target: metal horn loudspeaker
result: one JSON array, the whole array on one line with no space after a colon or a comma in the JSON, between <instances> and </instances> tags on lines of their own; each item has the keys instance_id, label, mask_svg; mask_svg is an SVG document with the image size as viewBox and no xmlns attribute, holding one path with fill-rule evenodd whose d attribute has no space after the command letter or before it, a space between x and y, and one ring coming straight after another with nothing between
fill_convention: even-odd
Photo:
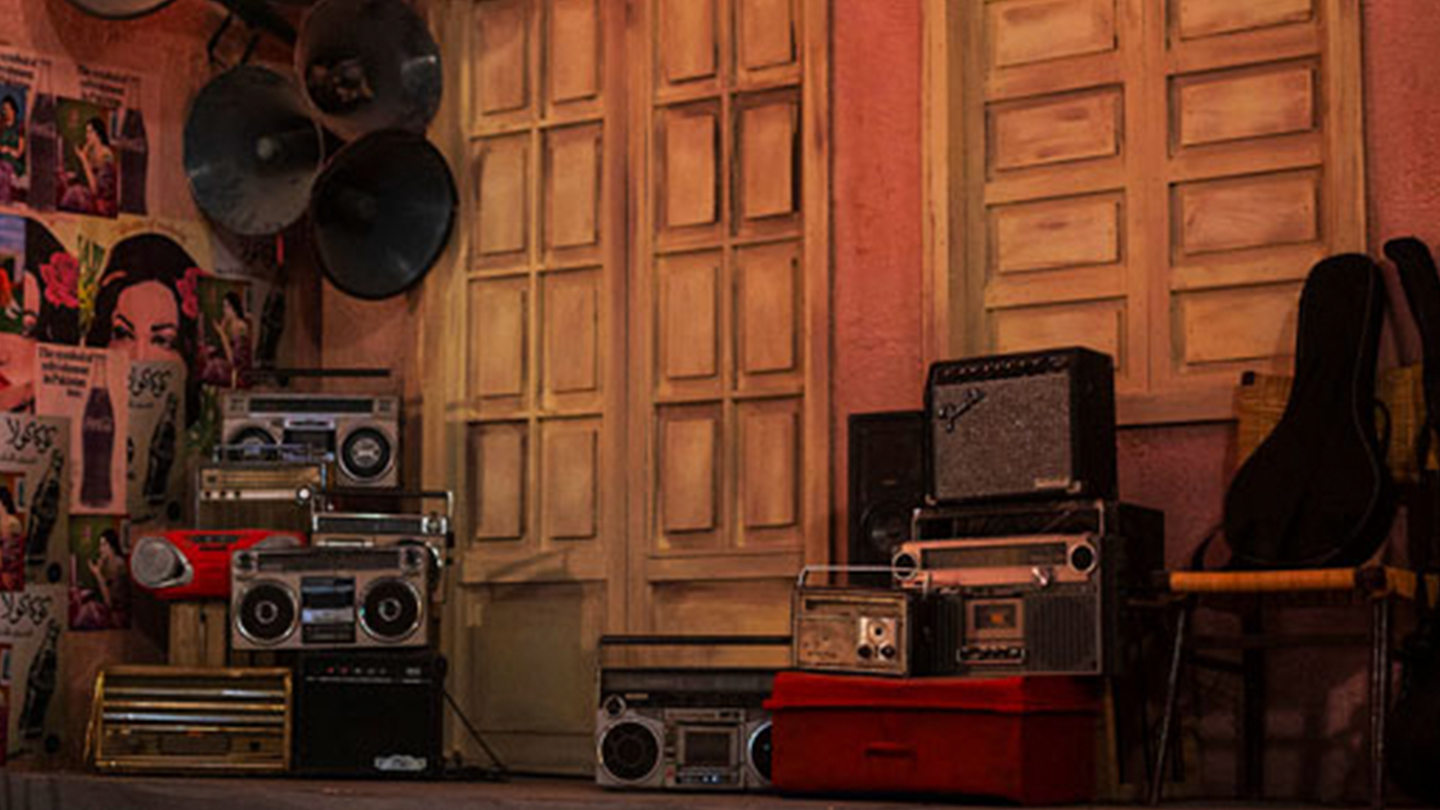
<instances>
[{"instance_id":1,"label":"metal horn loudspeaker","mask_svg":"<svg viewBox=\"0 0 1440 810\"><path fill-rule=\"evenodd\" d=\"M202 88L191 107L184 131L184 164L193 197L203 213L225 228L241 235L265 235L275 233L299 220L307 210L314 181L319 171L323 149L322 134L292 82L280 74L258 66L241 66L222 73Z\"/></svg>"},{"instance_id":2,"label":"metal horn loudspeaker","mask_svg":"<svg viewBox=\"0 0 1440 810\"><path fill-rule=\"evenodd\" d=\"M320 265L333 284L348 295L373 300L400 294L418 282L439 257L450 237L458 201L454 179L442 154L420 135L397 130L372 133L342 148L328 164L315 185L311 203L311 218Z\"/></svg>"},{"instance_id":3,"label":"metal horn loudspeaker","mask_svg":"<svg viewBox=\"0 0 1440 810\"><path fill-rule=\"evenodd\" d=\"M69 0L71 4L87 14L106 19L116 20L131 19L153 13L170 4L174 0Z\"/></svg>"},{"instance_id":4,"label":"metal horn loudspeaker","mask_svg":"<svg viewBox=\"0 0 1440 810\"><path fill-rule=\"evenodd\" d=\"M327 128L348 141L381 129L402 129L422 133L440 105L443 83L439 49L424 21L401 0L322 0L305 14L295 52L296 70L307 98Z\"/></svg>"}]
</instances>

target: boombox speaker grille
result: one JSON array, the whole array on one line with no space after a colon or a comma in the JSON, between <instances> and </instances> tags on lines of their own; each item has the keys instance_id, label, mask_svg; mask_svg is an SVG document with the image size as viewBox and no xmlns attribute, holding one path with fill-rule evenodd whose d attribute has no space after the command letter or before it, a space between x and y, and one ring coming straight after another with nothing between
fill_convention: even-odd
<instances>
[{"instance_id":1,"label":"boombox speaker grille","mask_svg":"<svg viewBox=\"0 0 1440 810\"><path fill-rule=\"evenodd\" d=\"M602 764L610 774L622 781L632 782L642 779L652 772L658 764L660 755L660 745L651 729L642 724L633 722L622 722L605 731L601 745Z\"/></svg>"},{"instance_id":2,"label":"boombox speaker grille","mask_svg":"<svg viewBox=\"0 0 1440 810\"><path fill-rule=\"evenodd\" d=\"M1076 671L1098 668L1097 594L1092 593L1083 595L1051 594L1036 594L1029 597L1026 603L1027 641L1026 646L1034 668L1041 671Z\"/></svg>"}]
</instances>

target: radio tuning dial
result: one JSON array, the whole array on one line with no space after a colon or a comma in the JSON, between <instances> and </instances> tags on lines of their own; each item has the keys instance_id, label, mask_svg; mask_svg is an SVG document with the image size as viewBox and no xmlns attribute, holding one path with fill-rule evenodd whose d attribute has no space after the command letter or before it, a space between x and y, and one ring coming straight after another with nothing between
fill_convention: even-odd
<instances>
[{"instance_id":1,"label":"radio tuning dial","mask_svg":"<svg viewBox=\"0 0 1440 810\"><path fill-rule=\"evenodd\" d=\"M1031 569L1032 576L1037 586L1041 588L1046 588L1052 584L1054 576L1052 570L1047 567L1036 566Z\"/></svg>"}]
</instances>

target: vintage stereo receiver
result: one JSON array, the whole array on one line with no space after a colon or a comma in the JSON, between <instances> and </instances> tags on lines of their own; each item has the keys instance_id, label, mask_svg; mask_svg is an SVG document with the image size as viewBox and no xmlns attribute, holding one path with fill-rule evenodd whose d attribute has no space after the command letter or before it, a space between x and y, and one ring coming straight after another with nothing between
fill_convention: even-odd
<instances>
[{"instance_id":1,"label":"vintage stereo receiver","mask_svg":"<svg viewBox=\"0 0 1440 810\"><path fill-rule=\"evenodd\" d=\"M420 547L384 548L313 548L239 552L232 557L231 644L236 650L274 650L425 646L429 640L428 572L432 564L428 553Z\"/></svg>"},{"instance_id":2,"label":"vintage stereo receiver","mask_svg":"<svg viewBox=\"0 0 1440 810\"><path fill-rule=\"evenodd\" d=\"M305 446L334 462L336 475L333 484L349 487L392 487L398 485L400 405L398 397L324 394L251 393L226 393L222 400L222 442L231 447ZM244 458L244 454L232 452L228 456ZM308 452L298 460L311 460Z\"/></svg>"},{"instance_id":3,"label":"vintage stereo receiver","mask_svg":"<svg viewBox=\"0 0 1440 810\"><path fill-rule=\"evenodd\" d=\"M453 544L452 518L453 512L453 493L443 490L426 491L330 490L316 493L311 529L313 546L322 547L369 547L414 546L424 548L432 558L431 585L437 595L443 594L443 576L449 562L449 551ZM373 507L365 510L342 510L337 507L337 501L359 499L369 504L401 504L407 501L419 502L422 508L408 513ZM444 511L423 511L423 504L427 502L444 502Z\"/></svg>"},{"instance_id":4,"label":"vintage stereo receiver","mask_svg":"<svg viewBox=\"0 0 1440 810\"><path fill-rule=\"evenodd\" d=\"M945 361L931 365L925 396L926 427L924 447L928 496L932 502L954 503L1040 497L1114 498L1117 492L1113 363L1108 355L1076 348Z\"/></svg>"},{"instance_id":5,"label":"vintage stereo receiver","mask_svg":"<svg viewBox=\"0 0 1440 810\"><path fill-rule=\"evenodd\" d=\"M291 672L287 669L207 669L158 666L110 666L97 675L86 743L87 758L101 771L131 773L276 773L290 770L292 713Z\"/></svg>"},{"instance_id":6,"label":"vintage stereo receiver","mask_svg":"<svg viewBox=\"0 0 1440 810\"><path fill-rule=\"evenodd\" d=\"M923 595L912 648L916 673L991 676L1019 674L1107 674L1115 672L1123 651L1122 603L1142 577L1129 571L1124 548L1132 539L1116 535L1063 534L915 541L902 544L893 562L897 583Z\"/></svg>"},{"instance_id":7,"label":"vintage stereo receiver","mask_svg":"<svg viewBox=\"0 0 1440 810\"><path fill-rule=\"evenodd\" d=\"M238 448L241 452L229 452L222 446L213 460L199 464L196 482L196 527L202 529L228 529L244 527L260 527L309 533L312 521L312 495L328 485L327 465L322 457L306 461L295 457L309 451L304 447L282 450L278 446L261 452L253 449Z\"/></svg>"},{"instance_id":8,"label":"vintage stereo receiver","mask_svg":"<svg viewBox=\"0 0 1440 810\"><path fill-rule=\"evenodd\" d=\"M910 656L913 610L916 594L912 591L812 586L803 585L795 589L792 612L794 668L805 670L903 676L910 674Z\"/></svg>"},{"instance_id":9,"label":"vintage stereo receiver","mask_svg":"<svg viewBox=\"0 0 1440 810\"><path fill-rule=\"evenodd\" d=\"M129 561L130 576L136 584L163 600L223 598L230 596L232 554L238 550L294 548L305 545L306 537L303 533L255 529L228 531L176 530L144 535L134 542Z\"/></svg>"},{"instance_id":10,"label":"vintage stereo receiver","mask_svg":"<svg viewBox=\"0 0 1440 810\"><path fill-rule=\"evenodd\" d=\"M302 652L295 668L295 771L308 776L439 777L443 766L443 699L447 660L433 650Z\"/></svg>"},{"instance_id":11,"label":"vintage stereo receiver","mask_svg":"<svg viewBox=\"0 0 1440 810\"><path fill-rule=\"evenodd\" d=\"M734 666L634 667L606 667L607 651L618 645L675 643L694 646L773 645L787 654L790 637L641 637L605 637L601 639L600 701L597 716L597 783L608 788L731 791L767 789L770 782L772 749L769 713L763 708L778 668L740 665L740 660L721 653L718 658L738 664Z\"/></svg>"}]
</instances>

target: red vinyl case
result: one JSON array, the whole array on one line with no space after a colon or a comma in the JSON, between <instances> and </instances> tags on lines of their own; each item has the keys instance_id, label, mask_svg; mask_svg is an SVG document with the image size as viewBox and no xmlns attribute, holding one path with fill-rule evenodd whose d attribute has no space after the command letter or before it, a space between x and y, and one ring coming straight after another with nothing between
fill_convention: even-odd
<instances>
[{"instance_id":1,"label":"red vinyl case","mask_svg":"<svg viewBox=\"0 0 1440 810\"><path fill-rule=\"evenodd\" d=\"M133 545L130 557L130 576L136 584L159 598L169 600L196 599L227 599L230 595L231 574L230 564L233 551L255 548L287 548L307 545L306 535L298 532L255 529L251 530L178 530L143 534Z\"/></svg>"},{"instance_id":2,"label":"red vinyl case","mask_svg":"<svg viewBox=\"0 0 1440 810\"><path fill-rule=\"evenodd\" d=\"M989 680L943 678L906 680L784 671L775 678L772 696L764 705L772 714L773 753L772 784L779 792L821 794L919 794L1000 798L1026 805L1084 803L1094 800L1096 725L1100 710L1099 680L1073 677L1019 677Z\"/></svg>"}]
</instances>

